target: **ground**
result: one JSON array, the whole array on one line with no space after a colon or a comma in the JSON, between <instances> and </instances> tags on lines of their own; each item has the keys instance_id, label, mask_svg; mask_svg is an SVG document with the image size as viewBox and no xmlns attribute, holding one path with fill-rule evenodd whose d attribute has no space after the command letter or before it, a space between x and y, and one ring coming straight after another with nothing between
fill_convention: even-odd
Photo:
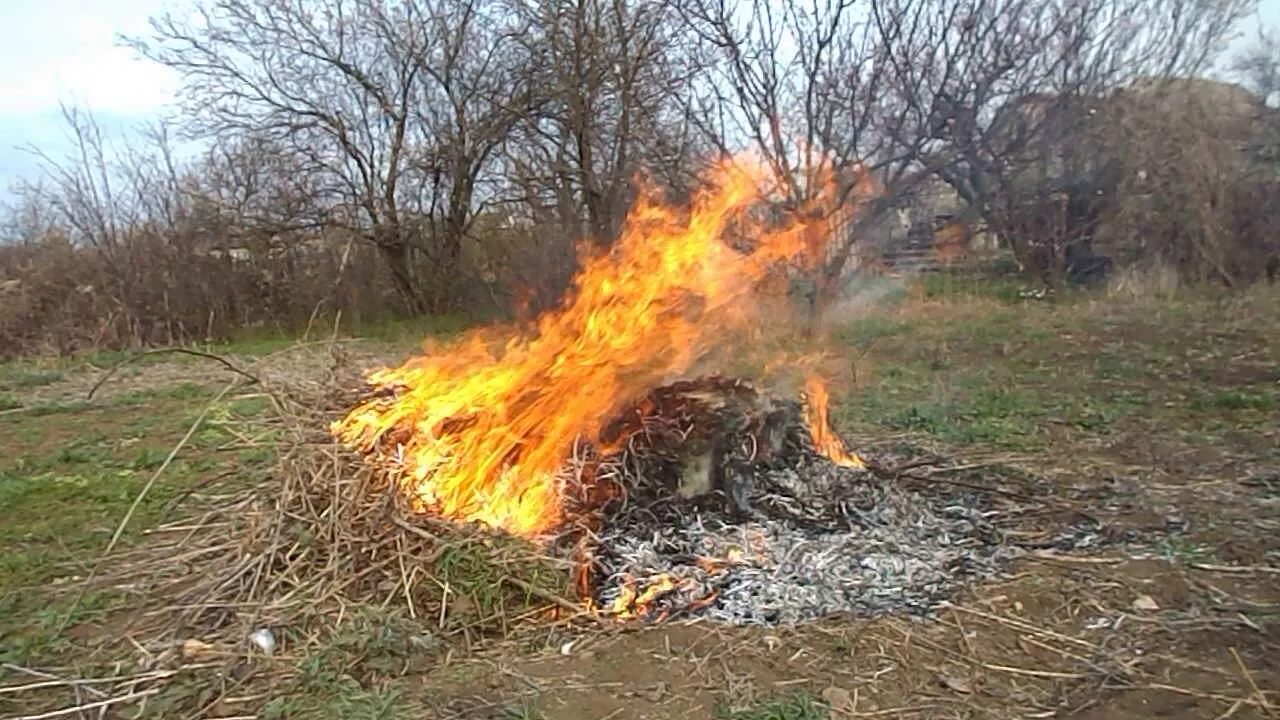
<instances>
[{"instance_id":1,"label":"ground","mask_svg":"<svg viewBox=\"0 0 1280 720\"><path fill-rule=\"evenodd\" d=\"M257 664L253 683L235 680L240 664L193 663L218 675L182 668L164 685L69 683L69 679L154 674L158 666L114 664L94 648L147 643L127 635L127 616L143 610L128 593L81 589L119 530L112 558L149 544L149 529L177 514L187 498L213 482L266 483L285 439L265 419L271 404L253 385L239 385L213 402L236 375L204 357L155 354L127 363L86 396L123 354L32 360L0 366L0 716L31 716L159 688L154 694L108 707L107 717L558 718L718 717L739 720L893 717L1261 718L1280 713L1280 297L1273 287L1245 291L1187 290L1173 297L1084 294L1024 301L1004 285L946 275L877 296L877 302L833 317L836 423L849 441L873 458L947 458L947 463L901 470L900 482L968 484L996 491L1042 514L1045 526L1064 513L1091 517L1102 527L1097 552L1064 554L1049 546L1026 557L1001 581L974 586L931 617L837 618L797 628L727 628L698 623L616 628L546 622L500 637L435 638L435 623L409 620L381 605L351 609L329 636ZM286 341L260 340L211 349L257 376L319 376L331 371L330 343L297 347ZM418 329L341 342L344 356L356 365L404 355ZM1028 513L1012 531L1035 538L1036 517Z\"/></svg>"}]
</instances>

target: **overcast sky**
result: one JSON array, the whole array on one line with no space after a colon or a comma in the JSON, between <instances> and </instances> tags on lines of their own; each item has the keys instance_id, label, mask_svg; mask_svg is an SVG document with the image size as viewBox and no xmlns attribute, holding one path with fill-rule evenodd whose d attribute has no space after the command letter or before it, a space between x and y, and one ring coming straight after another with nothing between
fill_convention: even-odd
<instances>
[{"instance_id":1,"label":"overcast sky","mask_svg":"<svg viewBox=\"0 0 1280 720\"><path fill-rule=\"evenodd\" d=\"M59 117L59 101L91 108L100 118L105 130L117 130L157 115L172 98L178 82L168 70L136 58L133 51L116 44L119 33L145 33L149 16L177 6L174 0L0 0L0 189L36 170L35 160L19 148L33 143L54 153L66 152L65 131Z\"/></svg>"},{"instance_id":2,"label":"overcast sky","mask_svg":"<svg viewBox=\"0 0 1280 720\"><path fill-rule=\"evenodd\" d=\"M66 152L65 130L59 118L59 101L90 108L97 116L104 130L114 134L142 121L157 117L172 99L178 82L167 70L137 58L131 50L119 46L116 39L121 34L140 34L146 32L148 16L189 7L192 0L0 0L0 195L19 178L35 176L39 168L34 158L19 148L37 145L56 156ZM1261 0L1260 19L1252 21L1236 47L1252 38L1260 21L1266 27L1280 27L1280 0Z\"/></svg>"}]
</instances>

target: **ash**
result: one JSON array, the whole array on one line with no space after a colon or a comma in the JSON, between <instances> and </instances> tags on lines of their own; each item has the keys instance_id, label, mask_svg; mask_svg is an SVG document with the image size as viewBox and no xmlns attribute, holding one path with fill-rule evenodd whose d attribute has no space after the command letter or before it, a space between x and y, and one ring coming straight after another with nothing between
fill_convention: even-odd
<instances>
[{"instance_id":1,"label":"ash","mask_svg":"<svg viewBox=\"0 0 1280 720\"><path fill-rule=\"evenodd\" d=\"M708 380L677 387L647 403L641 426L632 429L626 451L600 462L601 475L613 477L624 492L604 508L593 554L597 602L606 609L634 593L651 602L633 604L628 614L651 618L696 615L734 624L783 625L840 613L874 616L889 613L927 614L966 582L995 576L1019 551L1003 542L994 521L1001 514L984 494L931 488L913 491L865 470L839 466L816 452L795 405L776 405L735 383L732 388L718 387L712 395L750 400L706 404ZM700 464L688 459L703 452L697 438L710 439L708 479L701 485Z\"/></svg>"}]
</instances>

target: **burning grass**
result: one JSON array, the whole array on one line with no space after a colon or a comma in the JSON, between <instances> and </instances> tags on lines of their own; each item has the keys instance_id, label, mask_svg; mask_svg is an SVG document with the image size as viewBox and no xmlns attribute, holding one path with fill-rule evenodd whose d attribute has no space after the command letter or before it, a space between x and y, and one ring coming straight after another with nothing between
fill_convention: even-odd
<instances>
[{"instance_id":1,"label":"burning grass","mask_svg":"<svg viewBox=\"0 0 1280 720\"><path fill-rule=\"evenodd\" d=\"M533 329L486 328L369 377L380 392L334 425L334 433L346 443L362 451L411 498L416 507L452 519L475 521L531 538L554 530L565 522L558 472L579 440L601 444L603 426L628 404L694 368L695 364L739 338L759 320L760 287L767 278L784 276L788 263L813 265L828 234L821 206L778 226L757 220L765 171L731 161L706 177L706 187L687 208L666 206L653 195L642 196L629 214L620 237L608 254L586 257L572 289L558 308L541 316Z\"/></svg>"}]
</instances>

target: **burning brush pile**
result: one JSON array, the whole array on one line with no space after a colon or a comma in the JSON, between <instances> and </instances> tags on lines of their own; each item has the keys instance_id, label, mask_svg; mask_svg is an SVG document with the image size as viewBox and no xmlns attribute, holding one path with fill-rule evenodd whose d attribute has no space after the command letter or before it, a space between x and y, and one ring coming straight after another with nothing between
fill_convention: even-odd
<instances>
[{"instance_id":1,"label":"burning brush pile","mask_svg":"<svg viewBox=\"0 0 1280 720\"><path fill-rule=\"evenodd\" d=\"M614 497L597 511L597 531L589 536L589 601L621 618L659 618L694 613L735 624L769 624L793 622L849 611L872 615L891 611L926 612L965 579L994 574L1003 554L976 498L935 497L905 492L867 470L857 456L847 453L825 423L822 387L811 378L804 402L768 397L741 381L710 378L670 385L656 390L621 423L624 449L593 462L576 457L570 467L583 469L590 488L609 483Z\"/></svg>"},{"instance_id":2,"label":"burning brush pile","mask_svg":"<svg viewBox=\"0 0 1280 720\"><path fill-rule=\"evenodd\" d=\"M641 198L611 253L586 259L568 298L528 331L487 328L368 377L371 392L331 429L395 485L414 511L529 538L577 559L579 591L586 606L620 618L655 618L694 613L735 623L784 623L842 611L927 610L965 578L993 573L1003 556L978 498L911 493L868 472L828 426L826 390L817 374L782 370L795 364L773 359L774 372L754 383L707 373L775 318L761 313L765 286L824 257L828 232L820 206L794 216L812 218L777 227L757 220L762 174L729 164L717 171L688 209L673 209L652 198Z\"/></svg>"}]
</instances>

